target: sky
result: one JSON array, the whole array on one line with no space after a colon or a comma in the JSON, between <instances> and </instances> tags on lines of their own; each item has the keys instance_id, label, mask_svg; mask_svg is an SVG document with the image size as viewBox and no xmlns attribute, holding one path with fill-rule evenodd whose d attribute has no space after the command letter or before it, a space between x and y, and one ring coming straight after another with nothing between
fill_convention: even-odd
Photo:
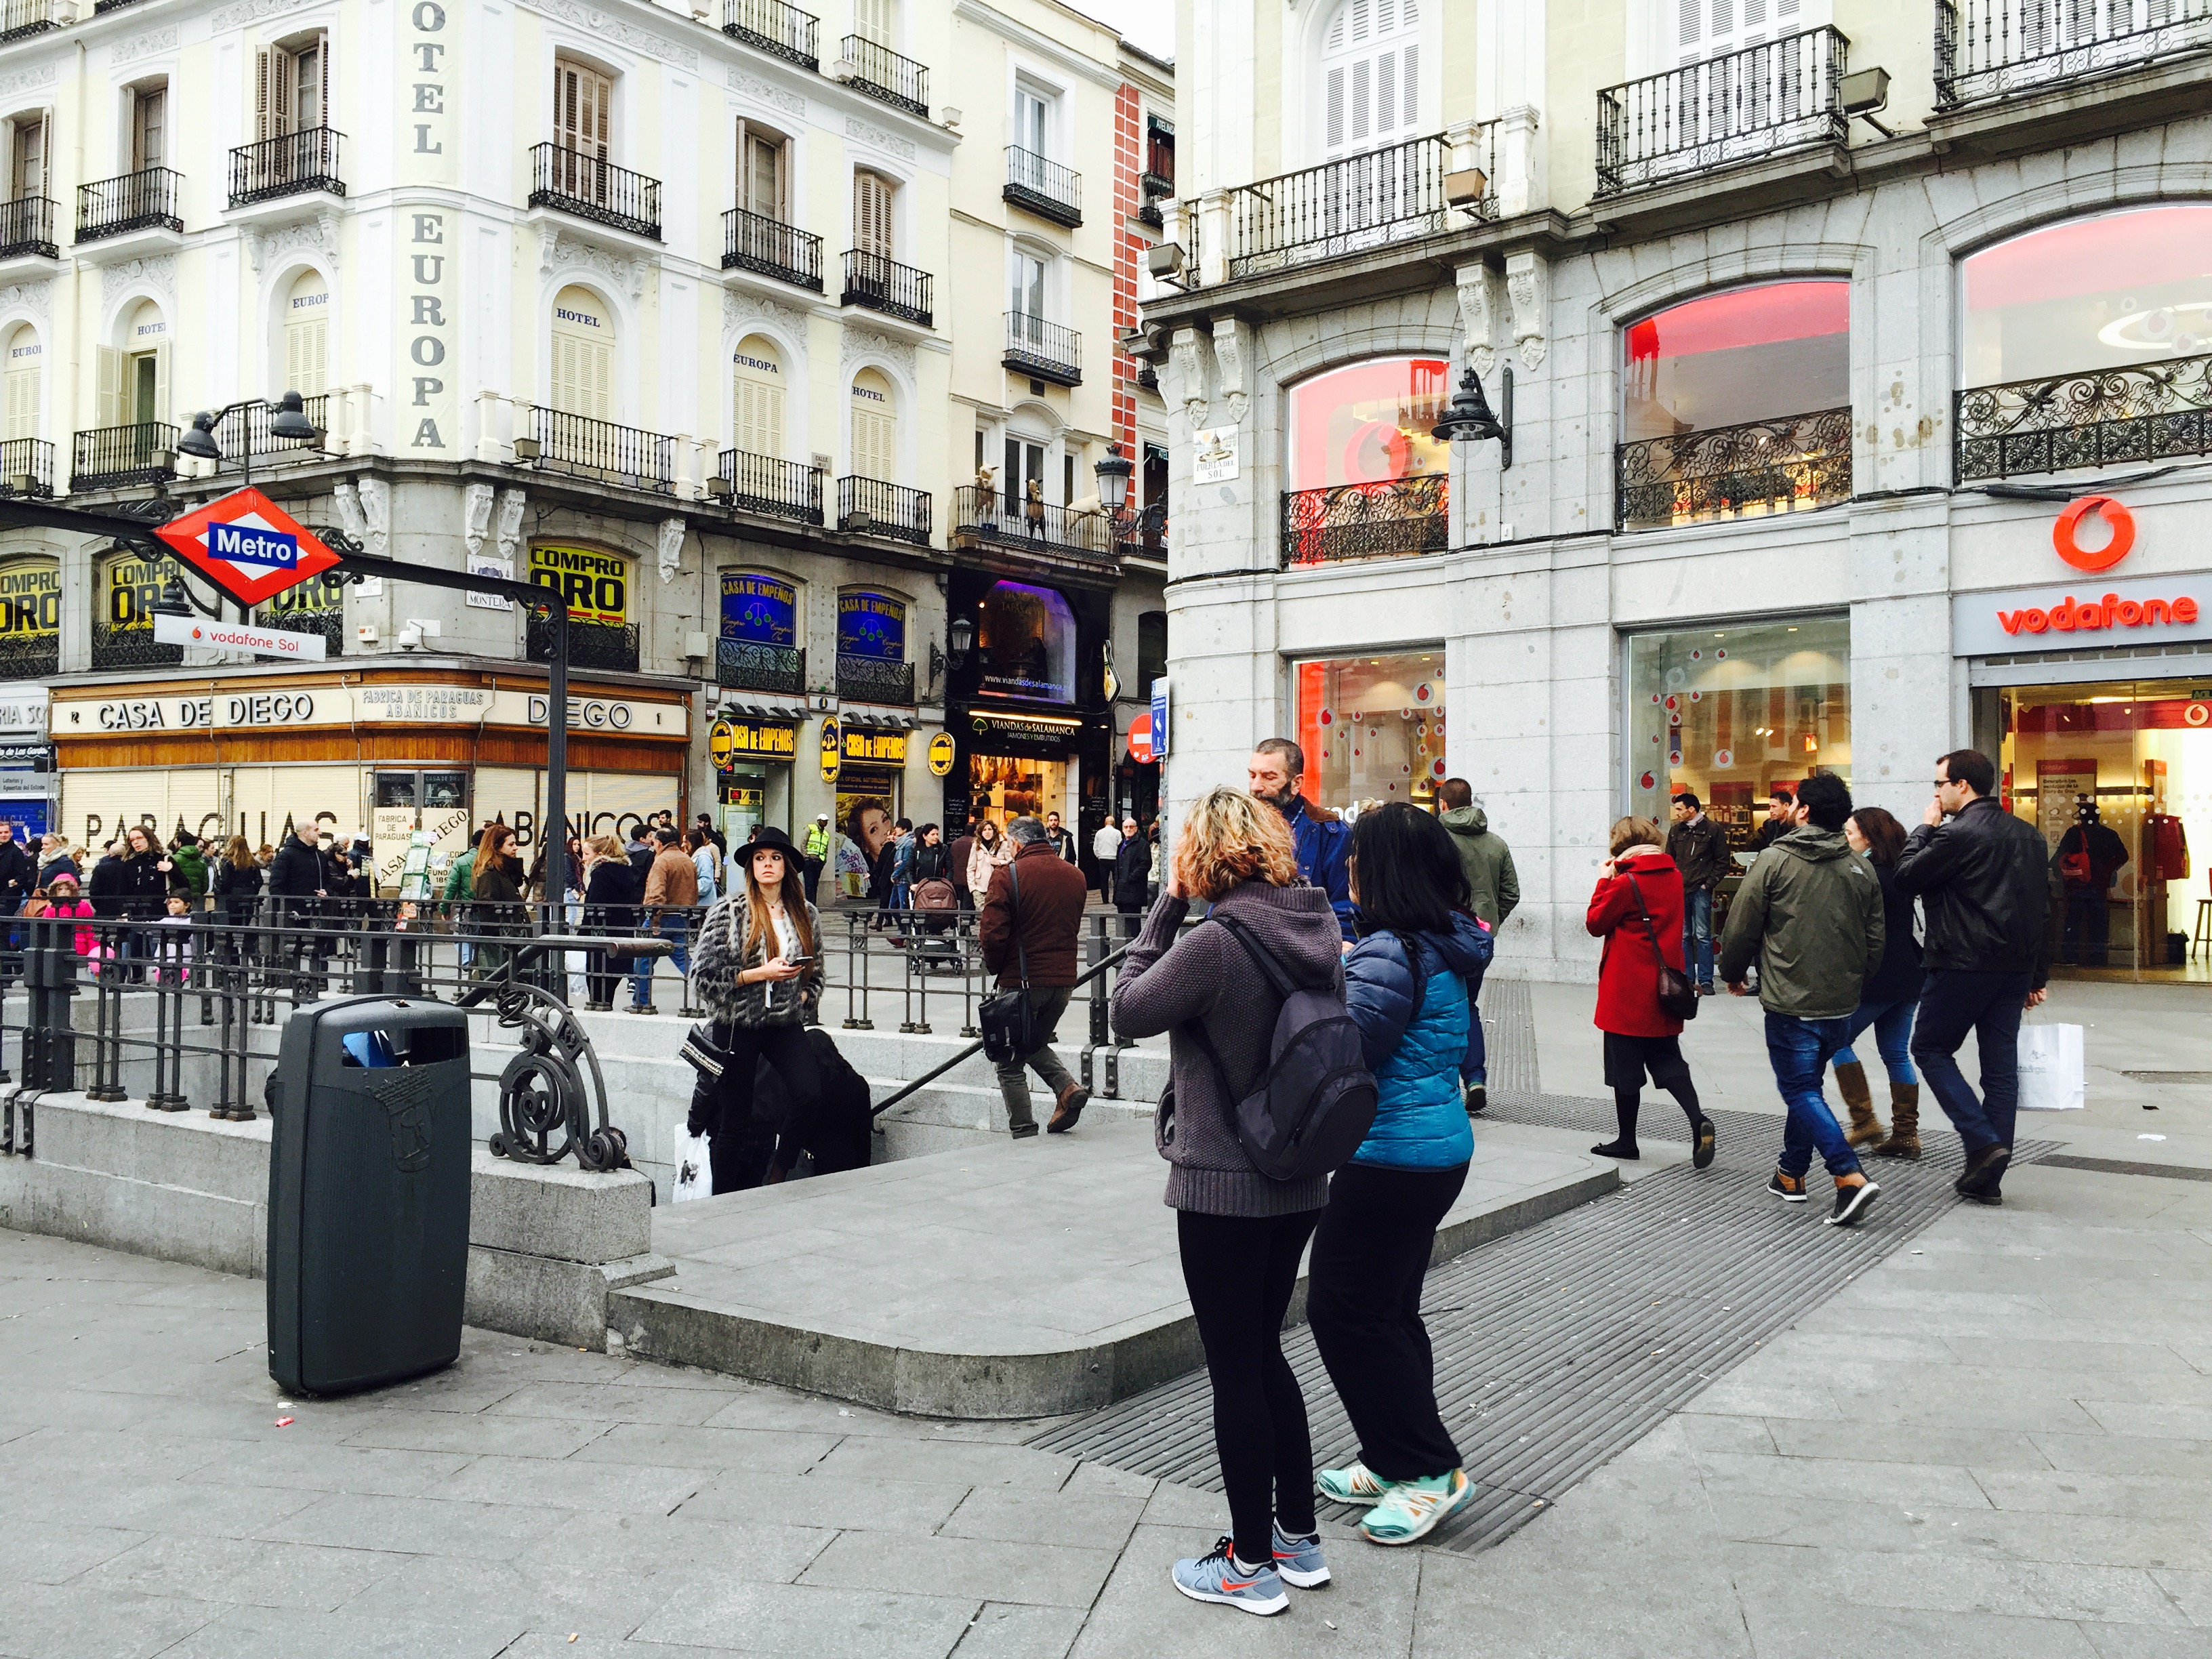
<instances>
[{"instance_id":1,"label":"sky","mask_svg":"<svg viewBox=\"0 0 2212 1659\"><path fill-rule=\"evenodd\" d=\"M1066 0L1073 9L1115 26L1125 38L1158 58L1172 58L1175 50L1175 0Z\"/></svg>"}]
</instances>

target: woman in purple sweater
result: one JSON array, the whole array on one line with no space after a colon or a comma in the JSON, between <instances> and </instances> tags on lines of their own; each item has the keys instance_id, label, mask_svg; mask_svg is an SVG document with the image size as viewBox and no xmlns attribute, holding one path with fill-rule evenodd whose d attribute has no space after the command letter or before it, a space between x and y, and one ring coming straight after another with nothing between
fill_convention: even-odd
<instances>
[{"instance_id":1,"label":"woman in purple sweater","mask_svg":"<svg viewBox=\"0 0 2212 1659\"><path fill-rule=\"evenodd\" d=\"M1176 1211L1182 1266L1212 1379L1216 1442L1234 1529L1208 1556L1176 1562L1171 1576L1182 1594L1266 1615L1287 1607L1285 1583L1305 1589L1328 1582L1316 1524L1310 1436L1299 1385L1280 1348L1280 1332L1304 1251L1328 1197L1327 1177L1279 1182L1257 1171L1243 1152L1210 1060L1190 1032L1202 1027L1233 1086L1248 1087L1267 1067L1279 1001L1251 958L1226 928L1200 927L1176 936L1194 896L1237 917L1299 984L1342 983L1340 927L1326 892L1301 882L1290 834L1279 811L1242 791L1222 787L1198 800L1183 823L1161 891L1122 965L1111 1004L1116 1030L1128 1036L1170 1033L1172 1085L1156 1120L1156 1145L1171 1166L1164 1201Z\"/></svg>"}]
</instances>

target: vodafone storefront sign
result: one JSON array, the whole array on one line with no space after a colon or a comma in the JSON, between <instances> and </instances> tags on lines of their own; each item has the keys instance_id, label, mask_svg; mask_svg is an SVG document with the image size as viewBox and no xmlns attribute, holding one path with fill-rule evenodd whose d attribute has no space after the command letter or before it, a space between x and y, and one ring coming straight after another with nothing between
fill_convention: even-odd
<instances>
[{"instance_id":1,"label":"vodafone storefront sign","mask_svg":"<svg viewBox=\"0 0 2212 1659\"><path fill-rule=\"evenodd\" d=\"M200 647L247 651L278 659L319 661L325 659L325 640L323 635L288 632L194 617L157 615L153 618L155 638L159 642Z\"/></svg>"},{"instance_id":2,"label":"vodafone storefront sign","mask_svg":"<svg viewBox=\"0 0 2212 1659\"><path fill-rule=\"evenodd\" d=\"M1971 657L2077 647L2084 643L2177 642L2212 638L2212 622L2206 614L2212 583L2203 577L2182 576L2113 582L2084 594L2050 586L1954 596L1953 607L1954 653ZM2078 571L2099 574L2118 565L2136 547L2137 522L2126 506L2109 496L2087 495L2070 502L2056 518L2051 532L2053 549L2063 563ZM2108 534L2095 544L2092 524L2100 519Z\"/></svg>"},{"instance_id":3,"label":"vodafone storefront sign","mask_svg":"<svg viewBox=\"0 0 2212 1659\"><path fill-rule=\"evenodd\" d=\"M2008 635L2100 631L2107 629L2156 628L2168 623L2185 627L2198 622L2200 614L2197 601L2187 593L2170 598L2131 599L2111 592L2081 602L2069 593L2052 607L2021 606L2009 611L1998 607L1997 619Z\"/></svg>"}]
</instances>

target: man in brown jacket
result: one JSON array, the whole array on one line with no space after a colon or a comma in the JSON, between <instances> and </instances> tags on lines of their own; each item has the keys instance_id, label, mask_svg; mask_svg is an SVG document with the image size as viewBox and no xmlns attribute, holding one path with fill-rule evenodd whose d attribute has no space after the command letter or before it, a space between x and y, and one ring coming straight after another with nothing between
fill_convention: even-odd
<instances>
[{"instance_id":1,"label":"man in brown jacket","mask_svg":"<svg viewBox=\"0 0 2212 1659\"><path fill-rule=\"evenodd\" d=\"M673 827L661 827L651 832L656 851L647 874L644 896L652 927L672 942L672 959L679 975L689 975L688 937L698 897L697 868L692 857L683 851L678 833ZM653 1012L651 984L655 958L641 956L633 974L633 1012Z\"/></svg>"},{"instance_id":2,"label":"man in brown jacket","mask_svg":"<svg viewBox=\"0 0 2212 1659\"><path fill-rule=\"evenodd\" d=\"M1091 1094L1068 1073L1051 1049L1058 1019L1068 1006L1079 972L1077 944L1087 890L1079 870L1056 855L1042 823L1032 815L1016 817L1006 830L1015 848L1014 860L995 871L981 901L978 932L984 964L1003 990L1026 983L1039 1043L1030 1053L995 1066L1014 1139L1036 1135L1025 1069L1034 1069L1054 1096L1055 1107L1047 1129L1056 1135L1074 1127Z\"/></svg>"}]
</instances>

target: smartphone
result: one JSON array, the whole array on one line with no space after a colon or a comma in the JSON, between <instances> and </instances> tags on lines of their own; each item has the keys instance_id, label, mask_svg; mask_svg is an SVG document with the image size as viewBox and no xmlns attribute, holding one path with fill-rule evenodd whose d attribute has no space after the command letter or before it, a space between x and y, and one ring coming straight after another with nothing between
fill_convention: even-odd
<instances>
[{"instance_id":1,"label":"smartphone","mask_svg":"<svg viewBox=\"0 0 2212 1659\"><path fill-rule=\"evenodd\" d=\"M782 959L789 965L802 967L812 964L816 959L813 955L804 955L794 957L786 957Z\"/></svg>"}]
</instances>

